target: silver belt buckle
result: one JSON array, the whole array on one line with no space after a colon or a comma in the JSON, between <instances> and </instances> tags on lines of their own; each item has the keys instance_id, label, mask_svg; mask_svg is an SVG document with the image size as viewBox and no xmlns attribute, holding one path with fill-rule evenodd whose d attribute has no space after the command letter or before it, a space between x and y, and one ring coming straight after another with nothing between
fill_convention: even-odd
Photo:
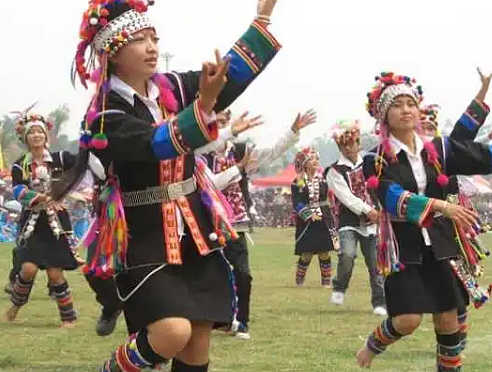
<instances>
[{"instance_id":1,"label":"silver belt buckle","mask_svg":"<svg viewBox=\"0 0 492 372\"><path fill-rule=\"evenodd\" d=\"M175 200L183 196L182 183L180 182L178 183L176 183L170 184L166 187L168 196L170 200Z\"/></svg>"}]
</instances>

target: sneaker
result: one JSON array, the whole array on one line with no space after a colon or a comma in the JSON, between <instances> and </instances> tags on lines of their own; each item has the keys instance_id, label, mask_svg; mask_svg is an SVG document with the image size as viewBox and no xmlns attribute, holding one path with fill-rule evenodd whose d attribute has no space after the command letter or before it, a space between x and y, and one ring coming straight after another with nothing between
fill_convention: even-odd
<instances>
[{"instance_id":1,"label":"sneaker","mask_svg":"<svg viewBox=\"0 0 492 372\"><path fill-rule=\"evenodd\" d=\"M230 332L232 333L236 333L238 331L240 324L240 322L235 319L234 319L230 327Z\"/></svg>"},{"instance_id":2,"label":"sneaker","mask_svg":"<svg viewBox=\"0 0 492 372\"><path fill-rule=\"evenodd\" d=\"M340 292L333 292L331 298L330 302L335 305L339 306L343 305L344 301L344 293Z\"/></svg>"},{"instance_id":3,"label":"sneaker","mask_svg":"<svg viewBox=\"0 0 492 372\"><path fill-rule=\"evenodd\" d=\"M13 283L9 282L9 283L5 285L4 290L5 293L9 295L12 295L13 291Z\"/></svg>"},{"instance_id":4,"label":"sneaker","mask_svg":"<svg viewBox=\"0 0 492 372\"><path fill-rule=\"evenodd\" d=\"M109 317L102 313L96 325L96 331L97 335L103 337L112 334L115 329L119 315L121 314L121 311L117 311L116 313Z\"/></svg>"},{"instance_id":5,"label":"sneaker","mask_svg":"<svg viewBox=\"0 0 492 372\"><path fill-rule=\"evenodd\" d=\"M249 333L249 329L248 326L243 324L244 323L239 323L239 324L238 328L235 334L235 337L239 339L245 340L249 340L251 337Z\"/></svg>"},{"instance_id":6,"label":"sneaker","mask_svg":"<svg viewBox=\"0 0 492 372\"><path fill-rule=\"evenodd\" d=\"M387 316L387 310L382 306L376 306L373 310L373 312L375 315L382 316Z\"/></svg>"}]
</instances>

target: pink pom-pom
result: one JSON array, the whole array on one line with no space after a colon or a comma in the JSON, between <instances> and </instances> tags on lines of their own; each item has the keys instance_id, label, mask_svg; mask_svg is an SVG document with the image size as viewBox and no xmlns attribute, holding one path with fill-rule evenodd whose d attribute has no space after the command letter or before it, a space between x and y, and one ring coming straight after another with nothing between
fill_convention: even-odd
<instances>
[{"instance_id":1,"label":"pink pom-pom","mask_svg":"<svg viewBox=\"0 0 492 372\"><path fill-rule=\"evenodd\" d=\"M366 181L366 185L368 189L374 190L378 188L379 184L379 180L376 176L372 176Z\"/></svg>"},{"instance_id":2,"label":"pink pom-pom","mask_svg":"<svg viewBox=\"0 0 492 372\"><path fill-rule=\"evenodd\" d=\"M449 177L444 174L439 174L437 178L437 180L438 184L442 187L447 186L449 182Z\"/></svg>"},{"instance_id":3,"label":"pink pom-pom","mask_svg":"<svg viewBox=\"0 0 492 372\"><path fill-rule=\"evenodd\" d=\"M91 144L94 149L98 150L102 150L106 148L108 144L108 141L104 133L97 133L92 139Z\"/></svg>"},{"instance_id":4,"label":"pink pom-pom","mask_svg":"<svg viewBox=\"0 0 492 372\"><path fill-rule=\"evenodd\" d=\"M107 139L99 139L93 138L92 142L91 143L92 147L97 150L102 150L106 148L108 144L108 143Z\"/></svg>"}]
</instances>

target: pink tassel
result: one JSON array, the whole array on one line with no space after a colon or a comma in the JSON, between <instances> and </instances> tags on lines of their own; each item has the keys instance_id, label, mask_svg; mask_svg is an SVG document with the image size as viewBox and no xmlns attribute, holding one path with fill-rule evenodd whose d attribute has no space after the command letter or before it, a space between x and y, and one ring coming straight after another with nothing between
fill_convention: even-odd
<instances>
[{"instance_id":1,"label":"pink tassel","mask_svg":"<svg viewBox=\"0 0 492 372\"><path fill-rule=\"evenodd\" d=\"M372 176L367 179L366 184L367 188L371 190L376 190L379 186L379 180L376 176Z\"/></svg>"},{"instance_id":2,"label":"pink tassel","mask_svg":"<svg viewBox=\"0 0 492 372\"><path fill-rule=\"evenodd\" d=\"M426 150L427 154L427 160L429 164L434 165L438 162L438 155L437 151L433 142L426 142L424 145L424 149Z\"/></svg>"},{"instance_id":3,"label":"pink tassel","mask_svg":"<svg viewBox=\"0 0 492 372\"><path fill-rule=\"evenodd\" d=\"M91 74L90 81L93 83L99 83L101 78L102 73L102 69L101 68L94 70Z\"/></svg>"},{"instance_id":4,"label":"pink tassel","mask_svg":"<svg viewBox=\"0 0 492 372\"><path fill-rule=\"evenodd\" d=\"M176 113L178 110L178 102L172 91L175 88L166 76L162 74L153 74L152 80L159 88L160 95L159 99L160 103L164 105L169 111Z\"/></svg>"},{"instance_id":5,"label":"pink tassel","mask_svg":"<svg viewBox=\"0 0 492 372\"><path fill-rule=\"evenodd\" d=\"M93 107L91 107L88 111L86 117L86 119L89 125L90 126L95 119L97 115L97 110Z\"/></svg>"},{"instance_id":6,"label":"pink tassel","mask_svg":"<svg viewBox=\"0 0 492 372\"><path fill-rule=\"evenodd\" d=\"M447 186L449 183L449 179L447 175L443 174L439 174L437 178L437 181L440 186L443 187Z\"/></svg>"},{"instance_id":7,"label":"pink tassel","mask_svg":"<svg viewBox=\"0 0 492 372\"><path fill-rule=\"evenodd\" d=\"M396 157L393 152L392 148L389 142L389 140L387 137L383 140L382 145L383 152L391 161L392 162L396 162Z\"/></svg>"}]
</instances>

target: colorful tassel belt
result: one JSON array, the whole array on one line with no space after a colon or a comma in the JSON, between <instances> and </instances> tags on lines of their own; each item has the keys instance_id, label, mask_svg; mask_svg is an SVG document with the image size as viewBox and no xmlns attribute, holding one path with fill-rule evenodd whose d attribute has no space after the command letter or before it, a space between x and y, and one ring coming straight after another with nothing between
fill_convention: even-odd
<instances>
[{"instance_id":1,"label":"colorful tassel belt","mask_svg":"<svg viewBox=\"0 0 492 372\"><path fill-rule=\"evenodd\" d=\"M188 178L187 180L163 186L150 187L146 189L126 192L121 193L122 204L126 207L133 207L146 205L166 203L188 195L196 191L197 185L194 178Z\"/></svg>"}]
</instances>

